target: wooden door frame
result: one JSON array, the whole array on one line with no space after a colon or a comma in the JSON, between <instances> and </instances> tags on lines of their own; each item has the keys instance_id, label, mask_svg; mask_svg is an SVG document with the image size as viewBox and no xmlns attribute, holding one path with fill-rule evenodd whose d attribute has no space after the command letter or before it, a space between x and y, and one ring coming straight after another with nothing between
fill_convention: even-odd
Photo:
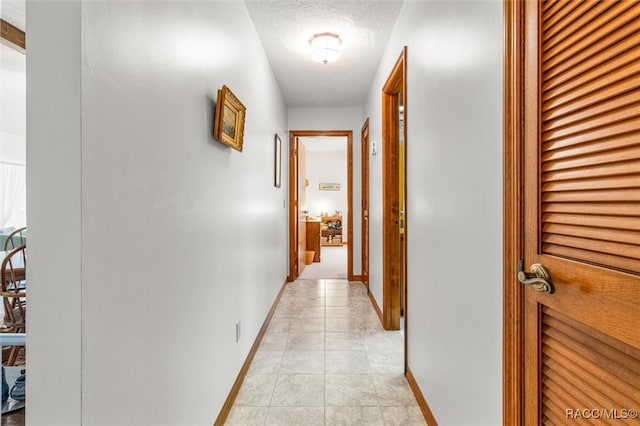
<instances>
[{"instance_id":1,"label":"wooden door frame","mask_svg":"<svg viewBox=\"0 0 640 426\"><path fill-rule=\"evenodd\" d=\"M368 291L369 288L368 267L367 274L365 277L364 268L365 262L369 266L369 251L367 250L365 259L365 239L368 247L369 245L369 216L366 221L364 216L365 206L367 206L367 214L370 215L370 205L369 201L370 195L370 187L369 172L370 168L369 161L369 118L367 118L361 130L361 279ZM365 184L365 173L367 174L366 185ZM366 133L366 143L365 140L365 131Z\"/></svg>"},{"instance_id":2,"label":"wooden door frame","mask_svg":"<svg viewBox=\"0 0 640 426\"><path fill-rule=\"evenodd\" d=\"M297 241L296 237L297 229L297 219L295 216L295 206L293 202L295 195L295 179L297 179L297 171L294 166L296 158L295 141L296 137L312 137L316 136L337 137L347 137L347 219L348 223L347 232L347 238L348 242L347 247L348 256L347 263L347 272L348 280L354 280L353 267L353 159L353 132L350 130L332 130L328 131L318 130L291 130L289 133L289 275L286 279L290 282L296 280L295 268L294 264L296 252Z\"/></svg>"},{"instance_id":3,"label":"wooden door frame","mask_svg":"<svg viewBox=\"0 0 640 426\"><path fill-rule=\"evenodd\" d=\"M524 292L523 287L516 278L517 272L517 262L524 257L524 214L523 210L524 184L524 95L524 44L525 34L524 15L525 3L517 0L503 0L505 38L504 43L503 110L503 294L503 425L521 425L524 421L524 315Z\"/></svg>"},{"instance_id":4,"label":"wooden door frame","mask_svg":"<svg viewBox=\"0 0 640 426\"><path fill-rule=\"evenodd\" d=\"M297 220L296 208L294 200L297 200L297 167L296 165L297 155L295 139L290 133L289 146L289 177L288 181L289 195L289 274L287 278L288 283L294 281L297 277L297 235L298 231Z\"/></svg>"},{"instance_id":5,"label":"wooden door frame","mask_svg":"<svg viewBox=\"0 0 640 426\"><path fill-rule=\"evenodd\" d=\"M405 122L404 133L405 148L404 152L406 165L407 120L406 61L407 46L402 51L382 90L382 166L383 180L382 184L383 200L383 299L382 319L383 327L387 330L399 330L400 326L401 299L400 294L400 253L399 228L398 223L400 219L398 206L399 200L399 153L397 147L399 143L399 136L395 129L399 127L398 106L398 94L402 91L404 98L405 112L404 118ZM405 211L404 219L405 239L407 236L407 216Z\"/></svg>"}]
</instances>

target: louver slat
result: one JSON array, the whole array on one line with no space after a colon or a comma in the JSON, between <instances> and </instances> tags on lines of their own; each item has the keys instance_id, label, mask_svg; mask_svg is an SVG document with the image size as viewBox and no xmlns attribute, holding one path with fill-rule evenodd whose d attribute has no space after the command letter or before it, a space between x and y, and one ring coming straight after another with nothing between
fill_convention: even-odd
<instances>
[{"instance_id":1,"label":"louver slat","mask_svg":"<svg viewBox=\"0 0 640 426\"><path fill-rule=\"evenodd\" d=\"M590 4L588 9L594 8L590 13L584 13L573 20L565 23L566 27L564 34L573 34L578 31L583 25L591 20L593 16L601 14L601 12L606 11L609 6L605 1L597 1ZM544 38L547 43L546 46L549 49L557 44L566 40L566 37L562 34L558 34L560 27L556 27L555 31L551 31L544 33ZM598 18L601 20L604 18ZM606 19L605 15L604 19Z\"/></svg>"},{"instance_id":2,"label":"louver slat","mask_svg":"<svg viewBox=\"0 0 640 426\"><path fill-rule=\"evenodd\" d=\"M604 178L629 175L629 167L640 167L640 160L631 161L600 165L595 165L568 170L562 170L545 173L545 181L549 182L566 181L577 179L594 178Z\"/></svg>"},{"instance_id":3,"label":"louver slat","mask_svg":"<svg viewBox=\"0 0 640 426\"><path fill-rule=\"evenodd\" d=\"M618 107L619 101L614 100L617 96L621 96L636 89L640 86L640 77L637 73L637 67L633 69L625 69L617 71L613 71L606 76L605 80L596 82L585 88L581 87L574 91L569 91L562 96L546 101L543 105L543 112L546 113L552 112L557 116L575 113L584 108L596 106L601 107L600 103L603 103L611 99L615 101L613 105Z\"/></svg>"},{"instance_id":4,"label":"louver slat","mask_svg":"<svg viewBox=\"0 0 640 426\"><path fill-rule=\"evenodd\" d=\"M612 6L607 12L599 16L588 16L584 25L574 33L567 30L555 36L566 38L563 42L551 48L548 37L544 37L542 49L544 53L543 60L548 61L544 76L545 80L569 69L588 59L595 54L612 46L623 38L632 35L637 28L635 21L640 15L640 11L633 9L633 2L614 2L608 1L603 3Z\"/></svg>"},{"instance_id":5,"label":"louver slat","mask_svg":"<svg viewBox=\"0 0 640 426\"><path fill-rule=\"evenodd\" d=\"M640 259L640 248L631 244L624 244L615 242L596 240L588 238L582 238L559 235L547 234L543 242L550 245L581 249L581 250L612 255L622 258L628 258L638 260Z\"/></svg>"},{"instance_id":6,"label":"louver slat","mask_svg":"<svg viewBox=\"0 0 640 426\"><path fill-rule=\"evenodd\" d=\"M569 181L547 182L543 184L543 192L548 192L574 190L608 189L623 188L636 188L640 187L640 177L636 173L622 176L602 178L596 178L584 179L576 181L568 180Z\"/></svg>"},{"instance_id":7,"label":"louver slat","mask_svg":"<svg viewBox=\"0 0 640 426\"><path fill-rule=\"evenodd\" d=\"M543 9L547 18L547 19L553 16L566 5L566 2L559 0L549 0L544 3Z\"/></svg>"},{"instance_id":8,"label":"louver slat","mask_svg":"<svg viewBox=\"0 0 640 426\"><path fill-rule=\"evenodd\" d=\"M612 202L629 201L640 202L640 191L633 189L626 189L614 190L608 189L606 190L574 191L550 192L545 194L543 198L543 202L551 203L556 202L601 202L608 201Z\"/></svg>"},{"instance_id":9,"label":"louver slat","mask_svg":"<svg viewBox=\"0 0 640 426\"><path fill-rule=\"evenodd\" d=\"M543 89L547 92L545 100L561 94L569 90L597 79L603 77L601 65L606 62L608 67L612 70L617 70L629 65L633 65L629 60L626 55L614 56L634 48L635 44L633 39L626 38L623 42L612 45L595 55L577 64L572 68L568 69L562 73L547 79Z\"/></svg>"},{"instance_id":10,"label":"louver slat","mask_svg":"<svg viewBox=\"0 0 640 426\"><path fill-rule=\"evenodd\" d=\"M564 170L600 164L618 163L622 161L633 160L640 158L640 145L628 148L611 151L600 152L569 159L562 159L555 161L546 161L543 170L545 172L559 170Z\"/></svg>"},{"instance_id":11,"label":"louver slat","mask_svg":"<svg viewBox=\"0 0 640 426\"><path fill-rule=\"evenodd\" d=\"M640 240L637 233L640 229L640 18L640 2L601 1L597 2L564 2L543 6L542 16L541 101L541 246L544 253L640 274ZM621 235L630 230L629 237Z\"/></svg>"},{"instance_id":12,"label":"louver slat","mask_svg":"<svg viewBox=\"0 0 640 426\"><path fill-rule=\"evenodd\" d=\"M629 230L640 231L640 218L616 217L592 215L566 214L547 214L543 216L544 226L551 223L566 224L583 226L587 228L600 228L598 232L607 232L611 230ZM593 229L586 232L593 232Z\"/></svg>"},{"instance_id":13,"label":"louver slat","mask_svg":"<svg viewBox=\"0 0 640 426\"><path fill-rule=\"evenodd\" d=\"M550 17L546 14L543 23L543 33L549 37L552 37L556 34L566 29L566 27L570 25L570 23L574 22L588 10L597 5L598 0L584 0L581 2L570 2L558 13Z\"/></svg>"},{"instance_id":14,"label":"louver slat","mask_svg":"<svg viewBox=\"0 0 640 426\"><path fill-rule=\"evenodd\" d=\"M572 141L564 140L546 143L543 147L544 153L542 157L543 162L547 162L559 159L570 158L581 158L587 150L590 153L603 152L621 148L632 147L637 147L637 142L640 138L640 131L636 131L621 135L609 135L600 140L590 141L583 144L581 140L574 144L569 143Z\"/></svg>"},{"instance_id":15,"label":"louver slat","mask_svg":"<svg viewBox=\"0 0 640 426\"><path fill-rule=\"evenodd\" d=\"M589 203L549 203L548 212L558 213L579 214L604 215L611 216L632 216L635 212L637 206L633 203L603 203L599 204Z\"/></svg>"},{"instance_id":16,"label":"louver slat","mask_svg":"<svg viewBox=\"0 0 640 426\"><path fill-rule=\"evenodd\" d=\"M556 224L546 224L544 230L547 235L576 237L587 238L595 238L599 240L616 242L619 243L633 244L640 239L640 232L636 232L627 230L619 230L592 228L572 225Z\"/></svg>"},{"instance_id":17,"label":"louver slat","mask_svg":"<svg viewBox=\"0 0 640 426\"><path fill-rule=\"evenodd\" d=\"M593 408L618 409L618 414L622 408L640 406L640 351L623 343L601 334L545 306L542 311L542 389L545 396L542 400L542 415L554 422L566 419L566 409ZM610 424L606 419L590 419L589 424Z\"/></svg>"}]
</instances>

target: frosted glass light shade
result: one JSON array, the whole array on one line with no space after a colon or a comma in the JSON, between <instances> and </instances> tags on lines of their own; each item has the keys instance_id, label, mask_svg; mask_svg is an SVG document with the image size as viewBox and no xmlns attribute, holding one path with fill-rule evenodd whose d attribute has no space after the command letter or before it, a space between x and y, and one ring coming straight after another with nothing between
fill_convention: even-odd
<instances>
[{"instance_id":1,"label":"frosted glass light shade","mask_svg":"<svg viewBox=\"0 0 640 426\"><path fill-rule=\"evenodd\" d=\"M313 61L325 64L334 62L339 59L340 55L341 40L338 35L331 33L322 33L316 34L310 39L310 56Z\"/></svg>"}]
</instances>

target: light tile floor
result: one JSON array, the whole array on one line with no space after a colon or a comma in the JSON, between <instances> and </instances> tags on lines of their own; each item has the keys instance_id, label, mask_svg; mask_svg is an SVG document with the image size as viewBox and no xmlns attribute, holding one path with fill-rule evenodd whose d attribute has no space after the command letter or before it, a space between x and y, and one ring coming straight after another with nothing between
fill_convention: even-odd
<instances>
[{"instance_id":1,"label":"light tile floor","mask_svg":"<svg viewBox=\"0 0 640 426\"><path fill-rule=\"evenodd\" d=\"M422 425L426 424L412 392L403 374L403 332L384 331L362 283L350 283L345 280L319 279L315 280L298 280L287 285L227 420L226 425L296 425Z\"/></svg>"}]
</instances>

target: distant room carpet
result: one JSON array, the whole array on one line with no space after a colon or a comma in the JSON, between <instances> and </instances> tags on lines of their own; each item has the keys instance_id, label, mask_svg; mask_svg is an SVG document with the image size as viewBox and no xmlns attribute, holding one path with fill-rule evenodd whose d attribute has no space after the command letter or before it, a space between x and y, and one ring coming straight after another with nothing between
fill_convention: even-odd
<instances>
[{"instance_id":1,"label":"distant room carpet","mask_svg":"<svg viewBox=\"0 0 640 426\"><path fill-rule=\"evenodd\" d=\"M317 262L307 265L298 279L347 279L347 245L342 246L325 246L321 247L321 262Z\"/></svg>"}]
</instances>

